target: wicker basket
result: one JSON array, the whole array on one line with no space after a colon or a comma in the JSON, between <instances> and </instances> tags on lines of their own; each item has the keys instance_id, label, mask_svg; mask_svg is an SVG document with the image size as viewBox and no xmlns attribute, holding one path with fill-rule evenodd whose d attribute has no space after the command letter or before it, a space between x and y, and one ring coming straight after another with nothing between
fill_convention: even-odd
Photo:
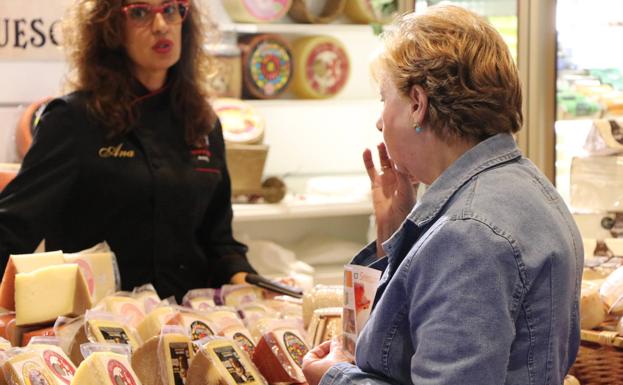
<instances>
[{"instance_id":1,"label":"wicker basket","mask_svg":"<svg viewBox=\"0 0 623 385\"><path fill-rule=\"evenodd\" d=\"M581 345L575 362L570 372L570 374L576 377L582 385L612 385L623 384L623 338L619 337L616 332L610 331L581 330Z\"/></svg>"},{"instance_id":2,"label":"wicker basket","mask_svg":"<svg viewBox=\"0 0 623 385\"><path fill-rule=\"evenodd\" d=\"M226 148L226 159L231 179L232 191L232 195L262 194L262 178L264 166L266 160L268 149L268 145L258 144L248 145L227 143Z\"/></svg>"}]
</instances>

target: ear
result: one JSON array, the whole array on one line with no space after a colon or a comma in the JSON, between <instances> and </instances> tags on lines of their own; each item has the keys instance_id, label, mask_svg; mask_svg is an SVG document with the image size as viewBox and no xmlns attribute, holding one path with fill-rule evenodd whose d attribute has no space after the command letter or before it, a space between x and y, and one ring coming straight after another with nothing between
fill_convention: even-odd
<instances>
[{"instance_id":1,"label":"ear","mask_svg":"<svg viewBox=\"0 0 623 385\"><path fill-rule=\"evenodd\" d=\"M423 88L419 85L413 85L410 90L409 96L411 103L411 111L413 122L417 122L421 125L424 124L424 120L426 116L428 107L428 98Z\"/></svg>"}]
</instances>

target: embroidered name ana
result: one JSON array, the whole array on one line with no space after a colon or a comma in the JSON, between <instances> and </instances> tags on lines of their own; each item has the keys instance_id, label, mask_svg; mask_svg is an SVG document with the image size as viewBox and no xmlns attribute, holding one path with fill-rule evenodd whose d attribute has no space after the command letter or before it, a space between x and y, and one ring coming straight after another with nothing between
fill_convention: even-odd
<instances>
[{"instance_id":1,"label":"embroidered name ana","mask_svg":"<svg viewBox=\"0 0 623 385\"><path fill-rule=\"evenodd\" d=\"M135 154L134 150L127 150L122 148L122 143L115 146L101 147L98 152L99 157L104 158L108 158L112 157L117 158L134 158Z\"/></svg>"}]
</instances>

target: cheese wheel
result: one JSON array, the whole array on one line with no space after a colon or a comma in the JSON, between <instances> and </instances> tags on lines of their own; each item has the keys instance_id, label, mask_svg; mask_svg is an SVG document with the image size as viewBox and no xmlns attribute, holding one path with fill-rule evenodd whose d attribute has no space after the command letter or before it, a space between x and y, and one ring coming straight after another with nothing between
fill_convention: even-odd
<instances>
[{"instance_id":1,"label":"cheese wheel","mask_svg":"<svg viewBox=\"0 0 623 385\"><path fill-rule=\"evenodd\" d=\"M350 61L345 47L335 38L328 36L312 36L298 39L294 42L292 51L295 59L295 65L292 89L299 96L303 98L325 98L333 96L340 92L348 81L350 70Z\"/></svg>"},{"instance_id":2,"label":"cheese wheel","mask_svg":"<svg viewBox=\"0 0 623 385\"><path fill-rule=\"evenodd\" d=\"M288 13L291 18L298 22L307 23L329 23L341 15L344 10L347 0L325 0L322 10L319 14L314 14L310 8L311 4L313 0L293 0L292 5Z\"/></svg>"},{"instance_id":3,"label":"cheese wheel","mask_svg":"<svg viewBox=\"0 0 623 385\"><path fill-rule=\"evenodd\" d=\"M221 123L224 140L229 143L252 144L261 143L264 135L265 123L261 115L249 104L239 99L223 98L213 100L211 104ZM211 305L213 308L214 304L212 299ZM195 302L198 300L194 298Z\"/></svg>"},{"instance_id":4,"label":"cheese wheel","mask_svg":"<svg viewBox=\"0 0 623 385\"><path fill-rule=\"evenodd\" d=\"M271 34L259 34L244 38L240 40L240 46L242 54L243 90L243 95L247 97L263 99L274 98L284 92L292 77L292 57L291 50L288 43L279 36Z\"/></svg>"},{"instance_id":5,"label":"cheese wheel","mask_svg":"<svg viewBox=\"0 0 623 385\"><path fill-rule=\"evenodd\" d=\"M17 326L38 324L53 321L59 316L78 315L82 314L92 306L91 298L83 275L76 264L66 264L62 265L49 266L38 269L30 273L20 273L15 276L15 296L16 322Z\"/></svg>"},{"instance_id":6,"label":"cheese wheel","mask_svg":"<svg viewBox=\"0 0 623 385\"><path fill-rule=\"evenodd\" d=\"M236 22L251 23L267 23L282 18L288 11L291 5L292 0L223 0L222 2L232 20Z\"/></svg>"},{"instance_id":7,"label":"cheese wheel","mask_svg":"<svg viewBox=\"0 0 623 385\"><path fill-rule=\"evenodd\" d=\"M8 310L15 310L14 291L15 293L15 275L19 273L28 273L45 266L64 264L63 253L60 251L49 252L28 254L23 254L11 255L8 260L0 286L0 306Z\"/></svg>"},{"instance_id":8,"label":"cheese wheel","mask_svg":"<svg viewBox=\"0 0 623 385\"><path fill-rule=\"evenodd\" d=\"M144 306L140 301L132 297L120 296L106 296L102 302L104 306L104 310L106 311L129 319L130 326L137 327L145 318Z\"/></svg>"},{"instance_id":9,"label":"cheese wheel","mask_svg":"<svg viewBox=\"0 0 623 385\"><path fill-rule=\"evenodd\" d=\"M253 357L253 361L269 383L282 382L296 383L305 382L305 378L302 369L302 362L304 355L308 352L309 348L296 329L281 328L268 332L263 335L255 349Z\"/></svg>"},{"instance_id":10,"label":"cheese wheel","mask_svg":"<svg viewBox=\"0 0 623 385\"><path fill-rule=\"evenodd\" d=\"M111 252L104 252L100 253L95 253L83 254L79 253L73 254L64 254L64 261L67 263L77 263L85 277L90 295L91 293L93 303L97 303L106 296L112 294L116 291L116 263L114 254Z\"/></svg>"},{"instance_id":11,"label":"cheese wheel","mask_svg":"<svg viewBox=\"0 0 623 385\"><path fill-rule=\"evenodd\" d=\"M188 377L185 385L203 385L208 384L231 385L245 384L246 385L266 385L266 382L258 370L246 354L233 342L222 339L216 339L207 341L197 353L191 363L188 372Z\"/></svg>"},{"instance_id":12,"label":"cheese wheel","mask_svg":"<svg viewBox=\"0 0 623 385\"><path fill-rule=\"evenodd\" d=\"M8 383L12 385L62 385L66 384L57 380L50 371L39 354L34 351L28 351L17 355L10 358L4 363L3 370Z\"/></svg>"},{"instance_id":13,"label":"cheese wheel","mask_svg":"<svg viewBox=\"0 0 623 385\"><path fill-rule=\"evenodd\" d=\"M71 360L78 365L84 359L80 350L80 345L87 342L125 344L129 345L133 351L139 347L140 343L136 338L133 331L127 326L117 321L111 320L106 320L90 319L85 322L84 327L79 328L69 348Z\"/></svg>"},{"instance_id":14,"label":"cheese wheel","mask_svg":"<svg viewBox=\"0 0 623 385\"><path fill-rule=\"evenodd\" d=\"M189 367L189 363L192 359L194 355L193 346L189 337L181 334L164 334L160 336L154 336L141 346L132 356L132 366L143 385L172 385L183 384L187 377L187 372Z\"/></svg>"},{"instance_id":15,"label":"cheese wheel","mask_svg":"<svg viewBox=\"0 0 623 385\"><path fill-rule=\"evenodd\" d=\"M87 357L79 366L73 379L70 385L141 385L141 383L125 355L108 352L94 352Z\"/></svg>"}]
</instances>

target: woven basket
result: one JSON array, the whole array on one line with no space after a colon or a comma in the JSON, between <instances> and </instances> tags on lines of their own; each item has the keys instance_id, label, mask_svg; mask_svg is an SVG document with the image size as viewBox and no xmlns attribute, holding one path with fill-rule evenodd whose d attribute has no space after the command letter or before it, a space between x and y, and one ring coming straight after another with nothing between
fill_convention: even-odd
<instances>
[{"instance_id":1,"label":"woven basket","mask_svg":"<svg viewBox=\"0 0 623 385\"><path fill-rule=\"evenodd\" d=\"M623 339L614 332L610 331L581 330L581 345L575 362L570 373L577 378L582 385L612 385L623 384Z\"/></svg>"},{"instance_id":2,"label":"woven basket","mask_svg":"<svg viewBox=\"0 0 623 385\"><path fill-rule=\"evenodd\" d=\"M228 169L230 175L233 195L262 194L262 176L269 146L261 144L248 145L227 143L226 148L226 157Z\"/></svg>"}]
</instances>

